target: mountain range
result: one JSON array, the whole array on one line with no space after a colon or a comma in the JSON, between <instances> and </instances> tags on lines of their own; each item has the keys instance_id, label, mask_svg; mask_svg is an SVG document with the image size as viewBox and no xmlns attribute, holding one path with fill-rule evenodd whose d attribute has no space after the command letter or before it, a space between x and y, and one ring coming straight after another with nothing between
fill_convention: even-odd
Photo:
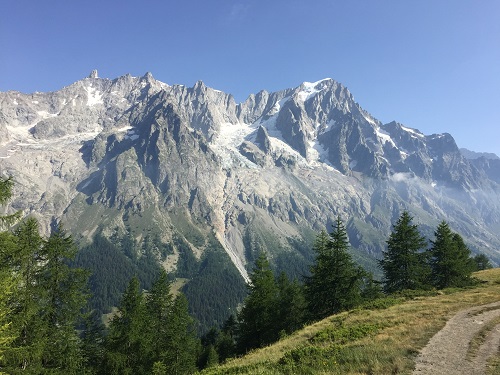
<instances>
[{"instance_id":1,"label":"mountain range","mask_svg":"<svg viewBox=\"0 0 500 375\"><path fill-rule=\"evenodd\" d=\"M383 124L360 106L346 87L331 78L276 92L259 91L238 104L230 94L210 88L200 81L192 87L164 84L148 73L141 77L127 75L114 79L99 78L94 70L89 76L55 92L25 94L14 91L0 92L0 169L3 176L12 175L16 183L10 207L38 217L44 232L48 232L52 223L60 220L81 244L90 243L98 233L108 238L130 237L139 256L143 242L153 238L158 262L174 273L187 250L202 265L208 243L217 243L245 281L257 251L266 250L276 267L303 269L311 255L310 244L320 230L327 229L338 216L346 223L353 253L358 261L373 268L395 221L403 210L409 210L424 235L431 239L438 223L445 219L454 231L460 233L474 252L483 252L496 263L500 262L500 160L495 154L480 154L459 149L451 134L444 133L428 135L397 122Z\"/></svg>"}]
</instances>

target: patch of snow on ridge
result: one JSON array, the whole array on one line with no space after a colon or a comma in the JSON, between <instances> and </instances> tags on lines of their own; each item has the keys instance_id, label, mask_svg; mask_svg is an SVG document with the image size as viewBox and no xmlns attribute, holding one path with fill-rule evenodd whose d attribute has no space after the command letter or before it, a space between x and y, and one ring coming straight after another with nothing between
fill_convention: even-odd
<instances>
[{"instance_id":1,"label":"patch of snow on ridge","mask_svg":"<svg viewBox=\"0 0 500 375\"><path fill-rule=\"evenodd\" d=\"M87 97L88 97L87 101L87 105L90 106L94 106L98 104L103 104L102 95L98 90L90 86L90 87L84 89L87 91Z\"/></svg>"},{"instance_id":2,"label":"patch of snow on ridge","mask_svg":"<svg viewBox=\"0 0 500 375\"><path fill-rule=\"evenodd\" d=\"M270 111L269 113L270 115L274 115L278 113L283 105L285 103L291 98L289 97L285 97L277 102Z\"/></svg>"},{"instance_id":3,"label":"patch of snow on ridge","mask_svg":"<svg viewBox=\"0 0 500 375\"><path fill-rule=\"evenodd\" d=\"M379 127L376 127L375 130L376 133L378 138L381 140L382 146L385 142L389 142L392 146L396 147L395 143L387 132Z\"/></svg>"},{"instance_id":4,"label":"patch of snow on ridge","mask_svg":"<svg viewBox=\"0 0 500 375\"><path fill-rule=\"evenodd\" d=\"M312 82L304 82L301 86L302 90L298 92L298 97L301 101L305 102L318 93L324 89L318 89L316 88L319 84L328 79L324 79L319 81L311 83Z\"/></svg>"},{"instance_id":5,"label":"patch of snow on ridge","mask_svg":"<svg viewBox=\"0 0 500 375\"><path fill-rule=\"evenodd\" d=\"M58 114L53 114L46 111L37 111L37 114L44 119L45 119L58 116Z\"/></svg>"},{"instance_id":6,"label":"patch of snow on ridge","mask_svg":"<svg viewBox=\"0 0 500 375\"><path fill-rule=\"evenodd\" d=\"M260 126L263 126L267 131L273 152L283 152L293 157L304 166L310 166L310 162L305 159L302 155L291 147L284 139L280 130L276 129L276 121L279 113L275 113L266 120L260 119L253 123L250 127L253 132ZM322 147L319 145L309 143L309 147L313 147L314 150L311 155L312 159L314 159L310 161L314 162L320 158L322 153ZM290 98L288 97L281 100L280 103L282 103ZM309 148L309 152L311 152L311 148Z\"/></svg>"},{"instance_id":7,"label":"patch of snow on ridge","mask_svg":"<svg viewBox=\"0 0 500 375\"><path fill-rule=\"evenodd\" d=\"M412 135L413 136L423 138L424 136L423 134L413 129L405 127L401 125L401 128Z\"/></svg>"},{"instance_id":8,"label":"patch of snow on ridge","mask_svg":"<svg viewBox=\"0 0 500 375\"><path fill-rule=\"evenodd\" d=\"M327 163L328 155L328 149L325 149L317 140L313 140L308 142L309 145L308 156L309 161L314 162L320 162Z\"/></svg>"},{"instance_id":9,"label":"patch of snow on ridge","mask_svg":"<svg viewBox=\"0 0 500 375\"><path fill-rule=\"evenodd\" d=\"M362 114L365 120L369 122L370 124L375 125L376 125L376 122L371 118L372 117L362 112Z\"/></svg>"},{"instance_id":10,"label":"patch of snow on ridge","mask_svg":"<svg viewBox=\"0 0 500 375\"><path fill-rule=\"evenodd\" d=\"M125 132L131 129L133 129L133 127L129 125L127 126L126 126L119 128L114 131L118 132Z\"/></svg>"}]
</instances>

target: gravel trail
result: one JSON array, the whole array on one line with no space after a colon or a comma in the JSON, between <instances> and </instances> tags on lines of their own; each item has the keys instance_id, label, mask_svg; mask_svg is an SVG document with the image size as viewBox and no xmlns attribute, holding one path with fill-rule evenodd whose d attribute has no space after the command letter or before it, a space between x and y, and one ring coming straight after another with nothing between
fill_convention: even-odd
<instances>
[{"instance_id":1,"label":"gravel trail","mask_svg":"<svg viewBox=\"0 0 500 375\"><path fill-rule=\"evenodd\" d=\"M487 359L499 353L500 341L500 324L496 325L488 334L479 349L472 358L467 358L470 342L486 323L500 316L500 301L486 305L478 306L461 311L448 321L443 329L436 334L422 350L416 360L416 367L413 373L415 375L485 375Z\"/></svg>"}]
</instances>

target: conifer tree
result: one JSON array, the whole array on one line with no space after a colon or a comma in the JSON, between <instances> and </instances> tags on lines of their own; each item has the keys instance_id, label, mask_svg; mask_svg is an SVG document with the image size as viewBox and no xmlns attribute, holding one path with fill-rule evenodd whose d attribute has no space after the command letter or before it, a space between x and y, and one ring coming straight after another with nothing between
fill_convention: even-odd
<instances>
[{"instance_id":1,"label":"conifer tree","mask_svg":"<svg viewBox=\"0 0 500 375\"><path fill-rule=\"evenodd\" d=\"M166 333L169 338L169 344L167 349L161 353L160 360L167 366L168 374L179 375L190 374L194 373L196 369L197 341L194 328L194 321L188 312L188 301L184 295L180 292L175 299L172 308L172 312L168 329Z\"/></svg>"},{"instance_id":2,"label":"conifer tree","mask_svg":"<svg viewBox=\"0 0 500 375\"><path fill-rule=\"evenodd\" d=\"M16 337L16 332L12 323L12 306L10 302L16 287L14 275L10 266L9 260L15 251L15 239L11 232L0 232L0 324L0 364L2 360L4 351L9 347ZM4 204L11 198L13 183L11 179L0 179L0 205ZM0 229L6 228L18 218L20 213L19 212L12 215L0 215Z\"/></svg>"},{"instance_id":3,"label":"conifer tree","mask_svg":"<svg viewBox=\"0 0 500 375\"><path fill-rule=\"evenodd\" d=\"M12 195L12 190L14 183L11 177L6 179L4 178L0 178L0 205L3 205L8 202ZM0 229L4 229L10 226L16 222L20 217L22 211L18 211L14 213L7 215L0 215Z\"/></svg>"},{"instance_id":4,"label":"conifer tree","mask_svg":"<svg viewBox=\"0 0 500 375\"><path fill-rule=\"evenodd\" d=\"M9 268L15 275L12 304L9 318L12 323L12 328L15 333L16 339L5 349L2 361L2 367L8 372L13 374L22 372L41 373L43 353L46 343L46 323L41 316L41 310L44 304L46 291L41 287L40 282L43 261L42 252L43 240L39 233L38 223L34 218L29 218L20 224L14 233L15 245L12 252L4 254L3 266Z\"/></svg>"},{"instance_id":5,"label":"conifer tree","mask_svg":"<svg viewBox=\"0 0 500 375\"><path fill-rule=\"evenodd\" d=\"M338 216L333 231L328 238L325 232L320 233L314 245L314 250L317 254L316 261L311 267L311 275L305 279L305 295L308 306L308 311L311 319L321 319L332 314L355 307L361 302L361 292L362 280L365 273L363 269L354 262L348 251L349 245L346 228Z\"/></svg>"},{"instance_id":6,"label":"conifer tree","mask_svg":"<svg viewBox=\"0 0 500 375\"><path fill-rule=\"evenodd\" d=\"M479 271L488 269L492 268L492 265L489 259L485 254L481 253L476 255L473 259L475 264L475 271Z\"/></svg>"},{"instance_id":7,"label":"conifer tree","mask_svg":"<svg viewBox=\"0 0 500 375\"><path fill-rule=\"evenodd\" d=\"M412 218L407 210L403 212L394 227L387 243L387 251L383 251L383 258L378 262L384 273L384 288L386 292L390 293L407 289L417 289L422 288L425 283L428 272L424 259L423 250L426 245L426 241L424 237L420 235L417 225L412 224Z\"/></svg>"},{"instance_id":8,"label":"conifer tree","mask_svg":"<svg viewBox=\"0 0 500 375\"><path fill-rule=\"evenodd\" d=\"M219 358L217 350L217 346L219 342L222 332L213 326L208 332L201 337L201 348L197 363L198 368L203 369L214 365L219 363ZM215 351L216 356L213 355Z\"/></svg>"},{"instance_id":9,"label":"conifer tree","mask_svg":"<svg viewBox=\"0 0 500 375\"><path fill-rule=\"evenodd\" d=\"M310 267L311 276L305 277L304 290L307 306L308 314L311 319L319 319L324 316L327 316L330 309L323 305L323 302L329 300L329 286L327 285L327 280L322 278L330 273L328 266L330 261L329 250L331 246L331 240L328 234L324 229L317 236L313 246L313 250L316 254L316 258L315 263Z\"/></svg>"},{"instance_id":10,"label":"conifer tree","mask_svg":"<svg viewBox=\"0 0 500 375\"><path fill-rule=\"evenodd\" d=\"M287 275L283 271L277 279L277 306L275 314L275 329L279 335L284 334L289 334L299 329L303 326L305 319L306 305L302 288L296 280L290 281Z\"/></svg>"},{"instance_id":11,"label":"conifer tree","mask_svg":"<svg viewBox=\"0 0 500 375\"><path fill-rule=\"evenodd\" d=\"M0 295L0 363L2 363L3 355L6 349L8 349L16 337L16 333L13 329L10 314L9 300L12 295L14 288L14 284L12 276L8 271L1 269L0 272L0 288L2 291ZM0 238L0 246L2 246L4 241Z\"/></svg>"},{"instance_id":12,"label":"conifer tree","mask_svg":"<svg viewBox=\"0 0 500 375\"><path fill-rule=\"evenodd\" d=\"M261 252L255 263L255 267L250 275L250 282L248 286L249 293L244 302L244 305L238 316L239 324L238 350L243 353L253 348L257 348L276 341L278 337L278 333L274 325L275 319L277 288L273 272L270 267L269 261L264 253Z\"/></svg>"},{"instance_id":13,"label":"conifer tree","mask_svg":"<svg viewBox=\"0 0 500 375\"><path fill-rule=\"evenodd\" d=\"M83 363L87 375L99 374L102 372L102 368L104 357L105 326L102 322L100 314L99 314L95 310L87 312L84 316L81 335Z\"/></svg>"},{"instance_id":14,"label":"conifer tree","mask_svg":"<svg viewBox=\"0 0 500 375\"><path fill-rule=\"evenodd\" d=\"M216 343L216 347L220 362L223 362L227 359L233 357L236 353L236 339L237 335L238 323L234 315L230 315L228 319L225 322L217 339Z\"/></svg>"},{"instance_id":15,"label":"conifer tree","mask_svg":"<svg viewBox=\"0 0 500 375\"><path fill-rule=\"evenodd\" d=\"M148 319L148 338L150 347L151 358L154 363L163 363L168 371L170 363L160 362L169 356L168 352L173 350L172 341L173 339L171 326L173 323L173 315L174 299L170 290L170 284L166 272L162 270L152 286L146 299L146 303Z\"/></svg>"},{"instance_id":16,"label":"conifer tree","mask_svg":"<svg viewBox=\"0 0 500 375\"><path fill-rule=\"evenodd\" d=\"M147 352L148 347L147 342L148 337L144 335L146 331L146 323L145 305L142 293L139 289L139 281L137 277L133 277L130 281L127 288L122 297L117 313L111 321L105 346L106 351L104 358L105 372L111 374L145 374L149 373L149 356Z\"/></svg>"},{"instance_id":17,"label":"conifer tree","mask_svg":"<svg viewBox=\"0 0 500 375\"><path fill-rule=\"evenodd\" d=\"M461 236L452 232L447 223L443 220L438 226L435 232L435 240L431 242L433 247L429 250L430 258L430 264L432 272L431 277L434 286L438 288L457 287L461 287L471 283L471 277L474 267L473 262L470 257L470 251L465 244Z\"/></svg>"},{"instance_id":18,"label":"conifer tree","mask_svg":"<svg viewBox=\"0 0 500 375\"><path fill-rule=\"evenodd\" d=\"M76 326L83 318L82 312L88 297L86 290L87 274L82 269L69 267L68 262L74 259L77 249L71 236L67 235L62 225L58 225L44 244L42 250L44 261L39 280L40 287L46 291L44 296L45 300L41 314L46 330L46 336L48 343L43 352L43 368L48 369L55 369L69 373L79 373L83 365L83 358L81 350L81 343L76 331Z\"/></svg>"}]
</instances>

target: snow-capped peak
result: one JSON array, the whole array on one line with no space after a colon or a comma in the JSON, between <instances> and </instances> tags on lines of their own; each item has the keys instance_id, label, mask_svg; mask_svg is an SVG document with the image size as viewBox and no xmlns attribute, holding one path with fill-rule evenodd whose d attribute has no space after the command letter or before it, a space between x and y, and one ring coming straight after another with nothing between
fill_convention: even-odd
<instances>
[{"instance_id":1,"label":"snow-capped peak","mask_svg":"<svg viewBox=\"0 0 500 375\"><path fill-rule=\"evenodd\" d=\"M302 83L299 87L299 92L298 90L297 96L300 100L304 102L306 101L324 89L324 87L319 87L323 82L332 80L330 78L326 78L315 82L306 82Z\"/></svg>"}]
</instances>

